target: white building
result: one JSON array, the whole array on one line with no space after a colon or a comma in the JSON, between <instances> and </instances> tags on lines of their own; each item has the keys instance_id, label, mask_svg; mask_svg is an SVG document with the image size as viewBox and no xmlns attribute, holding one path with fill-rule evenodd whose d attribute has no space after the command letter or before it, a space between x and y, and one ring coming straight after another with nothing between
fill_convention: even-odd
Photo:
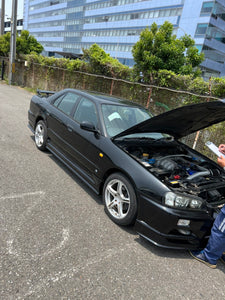
<instances>
[{"instance_id":1,"label":"white building","mask_svg":"<svg viewBox=\"0 0 225 300\"><path fill-rule=\"evenodd\" d=\"M5 23L4 33L11 32L11 22L10 18L5 18L5 22L4 25ZM17 19L17 33L20 34L21 32L22 29L23 31L23 18L21 17Z\"/></svg>"},{"instance_id":2,"label":"white building","mask_svg":"<svg viewBox=\"0 0 225 300\"><path fill-rule=\"evenodd\" d=\"M174 25L174 32L179 37L187 33L195 40L196 45L199 50L205 53L205 61L201 64L206 77L210 75L221 76L225 76L225 0L150 0L85 0L24 0L24 29L28 29L44 47L46 55L52 56L59 52L81 54L83 48L88 48L94 43L96 43L112 56L118 58L122 63L130 66L134 63L131 50L133 45L137 42L141 31L155 22L160 26L167 20Z\"/></svg>"}]
</instances>

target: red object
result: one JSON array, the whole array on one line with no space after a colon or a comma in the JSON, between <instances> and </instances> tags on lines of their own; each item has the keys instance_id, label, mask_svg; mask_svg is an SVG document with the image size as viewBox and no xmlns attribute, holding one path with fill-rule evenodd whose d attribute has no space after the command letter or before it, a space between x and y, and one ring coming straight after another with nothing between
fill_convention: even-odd
<instances>
[{"instance_id":1,"label":"red object","mask_svg":"<svg viewBox=\"0 0 225 300\"><path fill-rule=\"evenodd\" d=\"M174 175L174 179L178 180L179 178L180 180L180 175Z\"/></svg>"}]
</instances>

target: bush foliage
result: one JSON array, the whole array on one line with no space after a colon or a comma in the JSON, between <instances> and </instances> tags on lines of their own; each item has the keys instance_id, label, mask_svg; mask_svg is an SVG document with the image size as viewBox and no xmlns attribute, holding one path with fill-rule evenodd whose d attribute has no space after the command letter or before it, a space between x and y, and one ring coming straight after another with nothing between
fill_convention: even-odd
<instances>
[{"instance_id":1,"label":"bush foliage","mask_svg":"<svg viewBox=\"0 0 225 300\"><path fill-rule=\"evenodd\" d=\"M94 44L88 49L83 49L83 59L88 62L89 66L89 72L92 73L100 75L104 75L110 77L115 77L119 79L125 79L129 80L131 76L131 70L129 67L122 64L116 59L113 58L108 54L101 48L96 44Z\"/></svg>"},{"instance_id":2,"label":"bush foliage","mask_svg":"<svg viewBox=\"0 0 225 300\"><path fill-rule=\"evenodd\" d=\"M20 56L24 59L28 61L28 66L33 63L51 67L60 68L73 72L76 71L100 75L107 77L133 81L132 80L133 69L123 65L108 55L105 58L104 53L99 57L96 53L96 47L94 44L89 50L85 52L85 60L71 60L64 58L46 57L32 53L32 54ZM166 70L161 70L153 72L154 80L153 84L156 86L169 88L176 91L187 91L196 94L207 96L209 93L209 82L204 80L200 77L196 77L193 75L187 75L177 74L172 71ZM221 98L225 98L225 78L211 78L211 96ZM194 97L189 98L189 100L183 102L188 103L199 101ZM92 58L92 53L94 53L94 58Z\"/></svg>"}]
</instances>

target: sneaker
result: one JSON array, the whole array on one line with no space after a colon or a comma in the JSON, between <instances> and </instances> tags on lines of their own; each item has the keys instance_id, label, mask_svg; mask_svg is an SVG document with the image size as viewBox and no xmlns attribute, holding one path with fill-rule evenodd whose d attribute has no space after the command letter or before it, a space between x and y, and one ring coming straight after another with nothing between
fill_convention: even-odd
<instances>
[{"instance_id":1,"label":"sneaker","mask_svg":"<svg viewBox=\"0 0 225 300\"><path fill-rule=\"evenodd\" d=\"M224 252L221 257L220 259L222 263L223 262L225 265L225 252Z\"/></svg>"},{"instance_id":2,"label":"sneaker","mask_svg":"<svg viewBox=\"0 0 225 300\"><path fill-rule=\"evenodd\" d=\"M206 258L204 254L203 250L201 251L189 251L190 255L197 260L203 263L209 267L214 269L215 267L216 269L216 264L211 264ZM225 255L224 256L225 258Z\"/></svg>"}]
</instances>

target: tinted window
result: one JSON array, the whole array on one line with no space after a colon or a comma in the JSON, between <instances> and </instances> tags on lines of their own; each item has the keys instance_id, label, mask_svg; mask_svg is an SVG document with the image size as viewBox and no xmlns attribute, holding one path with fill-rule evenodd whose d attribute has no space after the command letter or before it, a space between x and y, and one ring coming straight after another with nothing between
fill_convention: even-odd
<instances>
[{"instance_id":1,"label":"tinted window","mask_svg":"<svg viewBox=\"0 0 225 300\"><path fill-rule=\"evenodd\" d=\"M66 95L63 95L59 97L54 101L53 105L57 107L61 101L64 97Z\"/></svg>"},{"instance_id":2,"label":"tinted window","mask_svg":"<svg viewBox=\"0 0 225 300\"><path fill-rule=\"evenodd\" d=\"M54 105L58 107L58 109L59 109L68 115L70 115L75 104L79 98L80 96L76 94L72 93L67 93L64 97L62 96L60 97L55 101ZM61 98L61 97L62 97L62 101Z\"/></svg>"},{"instance_id":3,"label":"tinted window","mask_svg":"<svg viewBox=\"0 0 225 300\"><path fill-rule=\"evenodd\" d=\"M82 98L78 106L76 112L75 110L74 118L77 122L82 123L80 122L86 121L90 122L96 126L97 128L97 122L98 124L97 117L96 108L94 103L91 101L85 98Z\"/></svg>"}]
</instances>

